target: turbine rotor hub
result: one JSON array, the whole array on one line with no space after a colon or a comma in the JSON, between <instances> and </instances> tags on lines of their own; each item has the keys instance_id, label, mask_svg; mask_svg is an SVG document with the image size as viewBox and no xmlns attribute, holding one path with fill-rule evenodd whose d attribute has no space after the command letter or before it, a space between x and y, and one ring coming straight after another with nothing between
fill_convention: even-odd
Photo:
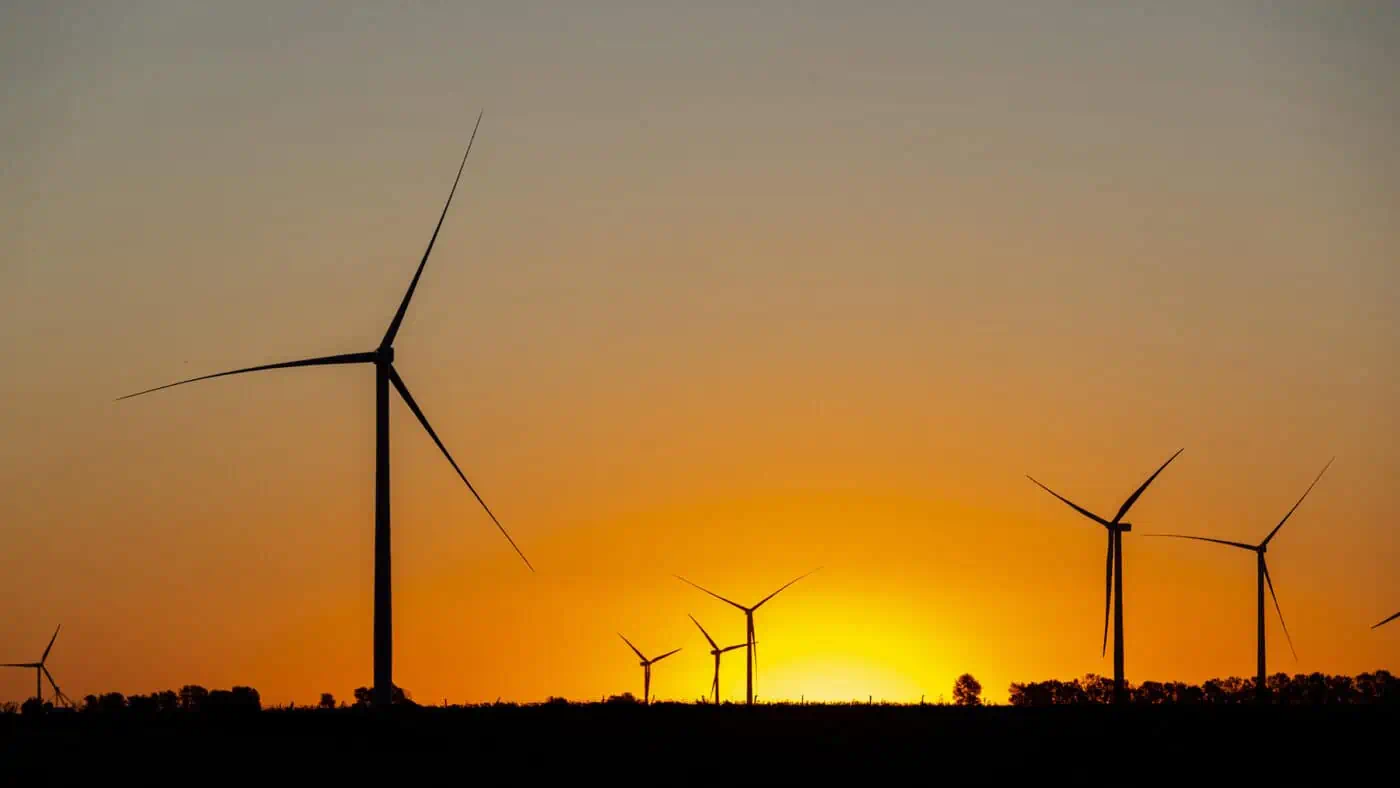
<instances>
[{"instance_id":1,"label":"turbine rotor hub","mask_svg":"<svg viewBox=\"0 0 1400 788\"><path fill-rule=\"evenodd\" d=\"M380 347L375 352L375 363L382 365L391 364L394 360L394 349L391 347Z\"/></svg>"}]
</instances>

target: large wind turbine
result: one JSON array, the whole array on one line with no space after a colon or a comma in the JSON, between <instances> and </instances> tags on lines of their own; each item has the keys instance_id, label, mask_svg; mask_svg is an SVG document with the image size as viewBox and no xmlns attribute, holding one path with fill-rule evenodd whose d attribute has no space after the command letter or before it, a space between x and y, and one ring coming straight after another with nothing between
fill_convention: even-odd
<instances>
[{"instance_id":1,"label":"large wind turbine","mask_svg":"<svg viewBox=\"0 0 1400 788\"><path fill-rule=\"evenodd\" d=\"M0 664L0 667L21 668L27 668L36 670L36 698L42 702L42 681L46 677L53 688L56 700L61 700L72 705L60 689L45 664L61 627L59 625L38 662L30 663L20 663Z\"/></svg>"},{"instance_id":2,"label":"large wind turbine","mask_svg":"<svg viewBox=\"0 0 1400 788\"><path fill-rule=\"evenodd\" d=\"M1271 541L1315 486L1332 462L1330 460L1295 504L1267 536L1257 545L1204 537L1175 534L1144 534L1148 536L1187 539L1224 545L1251 551L1256 554L1257 580L1257 664L1256 693L1261 699L1267 695L1265 616L1265 598L1264 593L1266 584L1272 597L1291 652L1296 660L1297 656L1292 644L1271 579L1267 566L1265 555Z\"/></svg>"},{"instance_id":3,"label":"large wind turbine","mask_svg":"<svg viewBox=\"0 0 1400 788\"><path fill-rule=\"evenodd\" d=\"M1122 534L1131 531L1132 525L1121 520L1151 483L1185 448L1174 454L1145 481L1122 505L1111 521L1102 518L1068 500L1028 475L1030 480L1050 494L1086 517L1104 526L1107 530L1106 591L1103 653L1106 653L1109 605L1111 600L1113 611L1115 652L1114 657L1114 702L1122 704L1127 702L1124 680L1124 672L1122 554Z\"/></svg>"},{"instance_id":4,"label":"large wind turbine","mask_svg":"<svg viewBox=\"0 0 1400 788\"><path fill-rule=\"evenodd\" d=\"M667 657L676 653L682 649L680 648L667 652L655 658L649 659L634 645L620 633L617 633L624 641L637 655L641 661L639 664L644 668L644 704L649 704L649 690L651 678L651 666Z\"/></svg>"},{"instance_id":5,"label":"large wind turbine","mask_svg":"<svg viewBox=\"0 0 1400 788\"><path fill-rule=\"evenodd\" d=\"M481 119L479 115L446 203L412 280L378 347L374 350L256 366L188 379L118 398L124 399L200 380L258 371L299 367L373 363L375 371L376 399L375 547L374 570L374 685L372 699L376 706L388 707L392 698L392 614L391 591L389 418L389 389L392 385L484 509L528 567L533 568L459 467L428 421L394 367L394 342L442 225L458 184Z\"/></svg>"},{"instance_id":6,"label":"large wind turbine","mask_svg":"<svg viewBox=\"0 0 1400 788\"><path fill-rule=\"evenodd\" d=\"M714 658L714 673L711 691L714 704L719 705L719 682L721 655L730 651L747 647L748 642L721 648L692 615L688 614L711 646L711 654Z\"/></svg>"},{"instance_id":7,"label":"large wind turbine","mask_svg":"<svg viewBox=\"0 0 1400 788\"><path fill-rule=\"evenodd\" d=\"M747 652L747 670L746 703L752 705L754 681L757 666L754 614L762 605L793 584L819 570L818 567L788 582L755 604L748 607L723 597L676 574L676 578L744 612L746 618L747 636L746 640Z\"/></svg>"}]
</instances>

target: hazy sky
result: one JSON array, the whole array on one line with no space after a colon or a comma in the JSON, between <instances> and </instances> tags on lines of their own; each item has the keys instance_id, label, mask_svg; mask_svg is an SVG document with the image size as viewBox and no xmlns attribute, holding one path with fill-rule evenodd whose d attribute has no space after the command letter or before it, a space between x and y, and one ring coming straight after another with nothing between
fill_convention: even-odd
<instances>
[{"instance_id":1,"label":"hazy sky","mask_svg":"<svg viewBox=\"0 0 1400 788\"><path fill-rule=\"evenodd\" d=\"M1163 529L1258 542L1334 454L1337 462L1271 546L1270 566L1299 656L1293 661L1270 614L1270 671L1400 670L1400 627L1368 628L1400 607L1400 321L1399 11L1384 3L549 3L13 2L0 9L0 384L0 660L34 660L58 623L64 624L49 665L68 694L252 684L269 704L348 695L371 677L373 386L369 368L295 370L212 381L115 404L115 396L193 375L294 358L372 349L384 331L428 238L478 110L486 114L456 200L398 341L398 367L436 429L539 570L529 574L401 404L393 408L395 680L423 702L594 697L641 688L640 670L616 631L648 651L686 649L655 669L659 696L695 699L709 686L710 660L687 612L723 641L742 641L742 616L670 577L677 572L746 602L817 565L825 567L759 612L760 697L936 699L968 670L1000 701L1010 681L1101 674L1103 531L1032 486L1026 472L1105 516L1178 447L1184 452L1135 507L1125 548L1128 678L1192 680L1254 673L1254 565L1243 551L1138 537ZM1 671L0 699L24 699L33 675ZM733 654L722 679L725 696L742 695L743 658Z\"/></svg>"}]
</instances>

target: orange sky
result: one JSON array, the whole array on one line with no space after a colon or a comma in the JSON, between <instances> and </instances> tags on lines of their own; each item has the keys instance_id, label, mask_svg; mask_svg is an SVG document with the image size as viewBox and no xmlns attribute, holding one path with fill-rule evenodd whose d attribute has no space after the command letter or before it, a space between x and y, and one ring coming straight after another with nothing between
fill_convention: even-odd
<instances>
[{"instance_id":1,"label":"orange sky","mask_svg":"<svg viewBox=\"0 0 1400 788\"><path fill-rule=\"evenodd\" d=\"M486 115L459 193L398 342L398 369L456 458L539 570L523 568L401 403L392 406L396 680L422 702L587 698L641 688L641 672L617 631L651 653L685 647L654 670L656 695L693 700L708 688L711 663L690 612L723 642L742 640L742 615L672 578L676 572L743 602L822 565L758 613L761 698L935 700L970 670L998 702L1010 681L1101 673L1103 531L1032 486L1025 473L1106 516L1173 450L1186 448L1135 507L1125 549L1127 675L1133 681L1252 674L1255 574L1243 551L1138 538L1168 529L1254 543L1268 532L1332 455L1337 461L1270 548L1270 566L1300 659L1293 662L1270 615L1270 670L1348 672L1400 667L1400 627L1368 628L1400 607L1397 273L1397 16L1298 3L1264 12L1202 4L1115 10L853 7L829 3L756 10L509 4L405 13L349 4L332 16L281 3L199 10L157 2L0 11L5 180L0 199L0 611L0 660L30 661L62 622L50 666L68 694L252 684L269 704L342 696L371 680L373 393L369 368L299 370L212 381L117 404L114 397L195 373L373 347L407 286L479 107ZM26 697L33 675L1 671L0 700ZM743 657L728 655L723 694L743 696Z\"/></svg>"}]
</instances>

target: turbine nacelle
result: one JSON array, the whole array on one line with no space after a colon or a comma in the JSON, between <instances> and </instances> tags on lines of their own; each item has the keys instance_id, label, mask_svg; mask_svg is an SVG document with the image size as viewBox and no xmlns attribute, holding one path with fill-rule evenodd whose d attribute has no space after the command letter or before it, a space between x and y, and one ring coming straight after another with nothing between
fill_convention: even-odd
<instances>
[{"instance_id":1,"label":"turbine nacelle","mask_svg":"<svg viewBox=\"0 0 1400 788\"><path fill-rule=\"evenodd\" d=\"M1133 527L1131 523L1126 522L1122 522L1117 524L1116 529L1120 532L1130 532Z\"/></svg>"}]
</instances>

